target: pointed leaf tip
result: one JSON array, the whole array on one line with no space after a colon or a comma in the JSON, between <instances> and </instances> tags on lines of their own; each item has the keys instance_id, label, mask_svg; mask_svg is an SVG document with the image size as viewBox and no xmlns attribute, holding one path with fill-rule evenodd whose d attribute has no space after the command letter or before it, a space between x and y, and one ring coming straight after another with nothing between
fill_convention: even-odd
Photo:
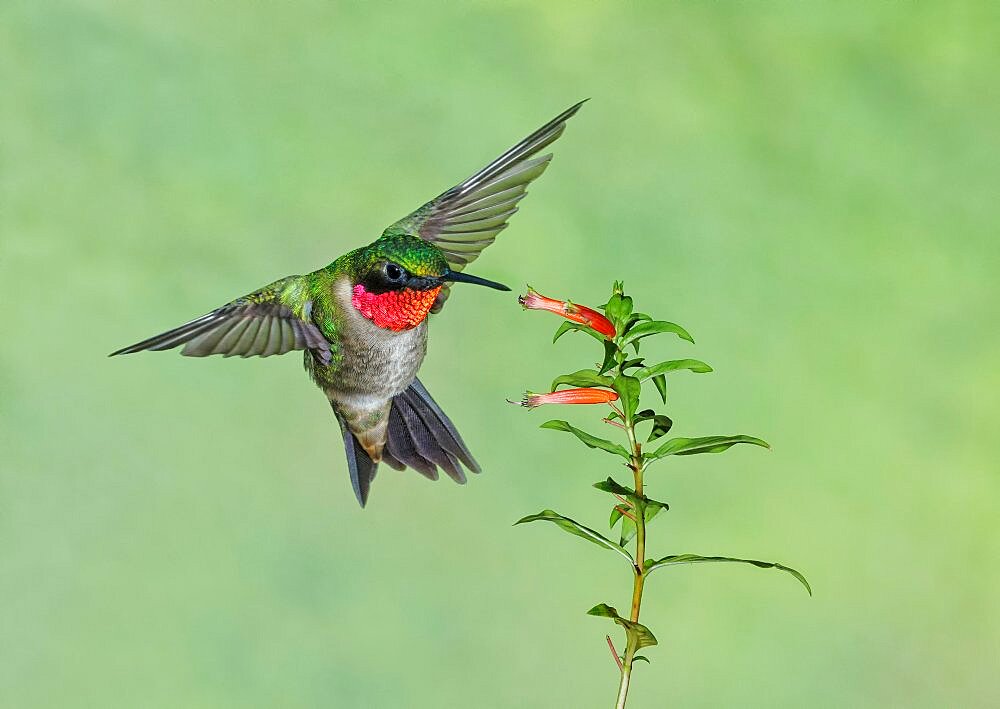
<instances>
[{"instance_id":1,"label":"pointed leaf tip","mask_svg":"<svg viewBox=\"0 0 1000 709\"><path fill-rule=\"evenodd\" d=\"M659 374L652 377L652 380L657 390L661 397L663 403L665 404L667 399L666 388L666 379L664 374Z\"/></svg>"},{"instance_id":2,"label":"pointed leaf tip","mask_svg":"<svg viewBox=\"0 0 1000 709\"><path fill-rule=\"evenodd\" d=\"M649 336L662 333L671 333L691 343L695 343L693 337L681 326L671 322L663 321L650 320L640 322L631 328L623 338L623 344L631 343Z\"/></svg>"},{"instance_id":3,"label":"pointed leaf tip","mask_svg":"<svg viewBox=\"0 0 1000 709\"><path fill-rule=\"evenodd\" d=\"M770 445L765 441L759 438L743 435L731 435L729 436L710 436L694 438L673 438L667 441L654 451L643 455L648 460L657 459L671 455L690 455L722 452L738 444L750 444L770 449Z\"/></svg>"},{"instance_id":4,"label":"pointed leaf tip","mask_svg":"<svg viewBox=\"0 0 1000 709\"><path fill-rule=\"evenodd\" d=\"M634 490L631 489L620 484L611 477L609 476L606 480L600 481L593 484L593 487L599 490L624 497L635 494Z\"/></svg>"},{"instance_id":5,"label":"pointed leaf tip","mask_svg":"<svg viewBox=\"0 0 1000 709\"><path fill-rule=\"evenodd\" d=\"M615 344L610 340L603 340L604 351L604 357L601 365L599 369L599 374L603 375L604 374L614 367L619 350Z\"/></svg>"},{"instance_id":6,"label":"pointed leaf tip","mask_svg":"<svg viewBox=\"0 0 1000 709\"><path fill-rule=\"evenodd\" d=\"M628 560L630 564L635 564L631 554L621 546L615 543L598 532L577 522L572 519L559 514L549 508L537 514L524 517L517 521L514 525L537 521L550 521L565 531L600 546L618 553Z\"/></svg>"},{"instance_id":7,"label":"pointed leaf tip","mask_svg":"<svg viewBox=\"0 0 1000 709\"><path fill-rule=\"evenodd\" d=\"M785 572L791 575L799 581L811 596L813 595L811 587L804 575L792 568L775 562L766 562L757 560L716 556L703 556L695 554L680 554L664 557L655 561L650 559L644 562L644 568L647 573L658 568L673 565L699 563L739 563L751 565L761 568L774 568Z\"/></svg>"},{"instance_id":8,"label":"pointed leaf tip","mask_svg":"<svg viewBox=\"0 0 1000 709\"><path fill-rule=\"evenodd\" d=\"M713 371L712 367L706 363L695 359L681 359L665 361L653 366L645 367L635 372L633 376L641 380L670 372L682 370L688 370L695 373L707 373Z\"/></svg>"},{"instance_id":9,"label":"pointed leaf tip","mask_svg":"<svg viewBox=\"0 0 1000 709\"><path fill-rule=\"evenodd\" d=\"M586 611L588 615L604 617L610 617L614 618L619 616L616 609L605 603L601 603Z\"/></svg>"},{"instance_id":10,"label":"pointed leaf tip","mask_svg":"<svg viewBox=\"0 0 1000 709\"><path fill-rule=\"evenodd\" d=\"M540 428L566 432L571 433L586 445L591 448L597 448L613 454L619 455L627 460L632 459L627 450L620 445L598 437L576 428L565 421L559 420L551 420L541 424Z\"/></svg>"}]
</instances>

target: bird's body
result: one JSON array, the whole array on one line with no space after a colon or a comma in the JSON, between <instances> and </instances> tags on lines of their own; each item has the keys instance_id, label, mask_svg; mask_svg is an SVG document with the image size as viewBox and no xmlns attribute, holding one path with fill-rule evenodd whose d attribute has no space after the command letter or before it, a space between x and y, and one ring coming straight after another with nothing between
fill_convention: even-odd
<instances>
[{"instance_id":1,"label":"bird's body","mask_svg":"<svg viewBox=\"0 0 1000 709\"><path fill-rule=\"evenodd\" d=\"M327 292L331 297L319 308L321 331L328 342L336 343L337 353L329 364L319 363L307 352L305 356L306 369L373 462L381 460L392 399L408 388L416 376L426 354L428 326L426 315L433 303L433 295L424 314L414 313L417 324L396 330L381 326L364 315L355 305L354 285L350 276L342 274L334 276ZM388 312L400 312L398 308Z\"/></svg>"},{"instance_id":2,"label":"bird's body","mask_svg":"<svg viewBox=\"0 0 1000 709\"><path fill-rule=\"evenodd\" d=\"M435 480L440 467L457 482L465 482L463 466L476 473L480 470L452 423L415 377L427 352L428 314L440 310L448 296L450 281L469 282L506 290L505 286L460 273L502 230L526 192L527 184L545 170L552 154L533 157L561 134L567 120L579 109L577 103L472 176L388 228L375 242L350 252L311 274L285 277L186 324L114 353L170 349L184 344L183 355L268 356L302 349L307 372L329 400L342 429L353 487L360 503L365 504L379 461L398 469L410 467Z\"/></svg>"}]
</instances>

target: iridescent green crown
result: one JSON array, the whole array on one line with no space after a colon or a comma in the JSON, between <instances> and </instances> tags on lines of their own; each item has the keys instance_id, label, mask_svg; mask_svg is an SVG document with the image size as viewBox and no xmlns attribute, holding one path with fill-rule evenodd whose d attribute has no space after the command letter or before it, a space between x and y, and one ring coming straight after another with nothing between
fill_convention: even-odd
<instances>
[{"instance_id":1,"label":"iridescent green crown","mask_svg":"<svg viewBox=\"0 0 1000 709\"><path fill-rule=\"evenodd\" d=\"M438 276L444 274L449 268L448 264L440 250L433 245L417 237L406 235L389 235L380 238L372 244L371 249L373 259L378 260L382 259L394 262L400 265L412 274L418 276Z\"/></svg>"}]
</instances>

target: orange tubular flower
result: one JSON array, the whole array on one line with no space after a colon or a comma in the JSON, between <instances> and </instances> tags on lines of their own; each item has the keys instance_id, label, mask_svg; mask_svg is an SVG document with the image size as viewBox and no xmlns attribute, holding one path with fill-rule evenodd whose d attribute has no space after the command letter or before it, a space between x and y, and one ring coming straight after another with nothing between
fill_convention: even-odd
<instances>
[{"instance_id":1,"label":"orange tubular flower","mask_svg":"<svg viewBox=\"0 0 1000 709\"><path fill-rule=\"evenodd\" d=\"M527 408L533 408L545 404L601 404L616 401L619 397L615 391L597 388L573 388L540 394L526 392L520 403Z\"/></svg>"},{"instance_id":2,"label":"orange tubular flower","mask_svg":"<svg viewBox=\"0 0 1000 709\"><path fill-rule=\"evenodd\" d=\"M590 308L569 302L552 299L541 295L529 286L527 293L518 298L519 303L527 310L546 310L557 314L569 320L586 325L610 339L614 338L616 334L615 328L611 321L600 313Z\"/></svg>"}]
</instances>

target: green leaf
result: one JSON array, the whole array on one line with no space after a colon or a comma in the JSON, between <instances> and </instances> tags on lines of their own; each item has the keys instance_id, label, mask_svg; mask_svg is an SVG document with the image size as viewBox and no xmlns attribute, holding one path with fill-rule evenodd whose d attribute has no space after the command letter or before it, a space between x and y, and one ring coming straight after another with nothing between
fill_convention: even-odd
<instances>
[{"instance_id":1,"label":"green leaf","mask_svg":"<svg viewBox=\"0 0 1000 709\"><path fill-rule=\"evenodd\" d=\"M633 662L638 661L643 661L647 663L647 664L651 664L648 658L644 656L640 655L635 655L633 658Z\"/></svg>"},{"instance_id":2,"label":"green leaf","mask_svg":"<svg viewBox=\"0 0 1000 709\"><path fill-rule=\"evenodd\" d=\"M592 435L574 427L565 421L559 420L551 420L544 423L539 426L542 428L572 433L574 435L586 445L591 448L597 448L621 456L627 460L632 460L628 451L620 445L607 440Z\"/></svg>"},{"instance_id":3,"label":"green leaf","mask_svg":"<svg viewBox=\"0 0 1000 709\"><path fill-rule=\"evenodd\" d=\"M664 404L666 403L666 379L664 374L660 374L652 377L652 380L658 391Z\"/></svg>"},{"instance_id":4,"label":"green leaf","mask_svg":"<svg viewBox=\"0 0 1000 709\"><path fill-rule=\"evenodd\" d=\"M634 377L626 375L618 375L613 381L612 386L619 395L620 401L626 420L630 420L637 408L641 391L641 385L638 379Z\"/></svg>"},{"instance_id":5,"label":"green leaf","mask_svg":"<svg viewBox=\"0 0 1000 709\"><path fill-rule=\"evenodd\" d=\"M605 603L601 603L589 610L588 615L611 618L615 622L625 628L627 637L627 644L626 655L642 648L657 645L657 639L647 627L641 624L621 617L615 608Z\"/></svg>"},{"instance_id":6,"label":"green leaf","mask_svg":"<svg viewBox=\"0 0 1000 709\"><path fill-rule=\"evenodd\" d=\"M625 360L620 366L620 369L623 373L626 369L633 368L637 368L641 367L643 363L645 358L641 357Z\"/></svg>"},{"instance_id":7,"label":"green leaf","mask_svg":"<svg viewBox=\"0 0 1000 709\"><path fill-rule=\"evenodd\" d=\"M674 438L667 441L653 452L644 454L645 459L658 459L670 455L690 455L706 453L716 453L724 451L733 446L742 443L750 444L770 448L769 444L761 439L744 435L732 435L730 436L713 436L694 438Z\"/></svg>"},{"instance_id":8,"label":"green leaf","mask_svg":"<svg viewBox=\"0 0 1000 709\"><path fill-rule=\"evenodd\" d=\"M659 512L665 509L669 509L669 504L644 497L641 500L644 511L644 518L647 525L657 516ZM623 518L619 544L624 545L637 535L637 531L635 522L627 517ZM640 499L634 494L628 497L634 504Z\"/></svg>"},{"instance_id":9,"label":"green leaf","mask_svg":"<svg viewBox=\"0 0 1000 709\"><path fill-rule=\"evenodd\" d=\"M664 415L656 415L653 419L654 423L646 442L650 442L668 433L672 426L672 420L668 417Z\"/></svg>"},{"instance_id":10,"label":"green leaf","mask_svg":"<svg viewBox=\"0 0 1000 709\"><path fill-rule=\"evenodd\" d=\"M623 515L621 525L619 543L623 547L632 539L637 535L637 529L636 524L631 518Z\"/></svg>"},{"instance_id":11,"label":"green leaf","mask_svg":"<svg viewBox=\"0 0 1000 709\"><path fill-rule=\"evenodd\" d=\"M619 351L616 345L610 340L601 338L605 349L603 362L598 373L603 375L603 374L613 368L616 363L616 355L618 355Z\"/></svg>"},{"instance_id":12,"label":"green leaf","mask_svg":"<svg viewBox=\"0 0 1000 709\"><path fill-rule=\"evenodd\" d=\"M625 497L636 494L632 489L621 485L609 476L607 479L593 484L593 487L599 490L623 497Z\"/></svg>"},{"instance_id":13,"label":"green leaf","mask_svg":"<svg viewBox=\"0 0 1000 709\"><path fill-rule=\"evenodd\" d=\"M568 332L575 331L581 331L585 332L598 340L603 342L606 338L595 330L585 324L568 321L564 321L558 328L553 338L553 344L561 337Z\"/></svg>"},{"instance_id":14,"label":"green leaf","mask_svg":"<svg viewBox=\"0 0 1000 709\"><path fill-rule=\"evenodd\" d=\"M715 556L704 556L693 554L682 554L664 557L656 561L650 560L645 561L645 569L647 573L658 568L672 565L713 562L730 562L748 564L761 568L774 568L788 573L795 577L805 588L811 597L812 593L811 587L803 575L793 568L777 563L746 559Z\"/></svg>"},{"instance_id":15,"label":"green leaf","mask_svg":"<svg viewBox=\"0 0 1000 709\"><path fill-rule=\"evenodd\" d=\"M564 321L558 328L553 338L553 344L563 335L571 331L577 331L582 328L576 323L568 321Z\"/></svg>"},{"instance_id":16,"label":"green leaf","mask_svg":"<svg viewBox=\"0 0 1000 709\"><path fill-rule=\"evenodd\" d=\"M635 644L636 649L641 649L645 647L656 646L657 640L648 627L639 623L633 623L624 619L620 619L615 621L627 628L627 635L634 632L636 637Z\"/></svg>"},{"instance_id":17,"label":"green leaf","mask_svg":"<svg viewBox=\"0 0 1000 709\"><path fill-rule=\"evenodd\" d=\"M655 376L678 370L689 370L696 373L705 373L713 371L712 367L706 363L695 359L682 359L662 362L656 365L642 368L632 375L641 380Z\"/></svg>"},{"instance_id":18,"label":"green leaf","mask_svg":"<svg viewBox=\"0 0 1000 709\"><path fill-rule=\"evenodd\" d=\"M647 497L643 497L646 514L645 517L647 523L655 517L661 510L669 510L669 504Z\"/></svg>"},{"instance_id":19,"label":"green leaf","mask_svg":"<svg viewBox=\"0 0 1000 709\"><path fill-rule=\"evenodd\" d=\"M629 500L632 506L630 514L634 516L639 509L644 510L644 517L647 524L662 510L669 509L669 504L643 496L637 495L634 490L618 483L613 478L609 477L607 479L593 484L595 488ZM620 540L619 544L624 545L634 537L637 532L634 521L623 513L621 503L613 508L609 520L609 527L613 529L619 519L623 519Z\"/></svg>"},{"instance_id":20,"label":"green leaf","mask_svg":"<svg viewBox=\"0 0 1000 709\"><path fill-rule=\"evenodd\" d=\"M647 525L660 511L670 509L667 503L643 496L637 495L634 490L618 483L613 478L609 477L607 479L593 484L595 488L628 500L631 504L631 509L626 505L619 503L612 508L609 519L609 528L613 529L620 519L622 523L619 544L623 546L637 534L636 525L632 518L637 514L637 510L643 510L645 521ZM627 511L631 517L623 513Z\"/></svg>"},{"instance_id":21,"label":"green leaf","mask_svg":"<svg viewBox=\"0 0 1000 709\"><path fill-rule=\"evenodd\" d=\"M633 421L637 424L651 419L655 423L646 441L648 442L660 437L669 431L672 426L672 421L668 416L656 414L652 409L646 409L635 414Z\"/></svg>"},{"instance_id":22,"label":"green leaf","mask_svg":"<svg viewBox=\"0 0 1000 709\"><path fill-rule=\"evenodd\" d=\"M538 514L527 516L517 521L514 525L537 521L549 521L554 523L562 529L572 534L580 537L600 546L618 552L631 563L634 563L631 555L624 548L597 532L569 518L563 516L551 510L547 509Z\"/></svg>"},{"instance_id":23,"label":"green leaf","mask_svg":"<svg viewBox=\"0 0 1000 709\"><path fill-rule=\"evenodd\" d=\"M617 330L620 330L623 325L631 314L633 306L632 298L615 292L605 306L605 312L608 318L612 320Z\"/></svg>"},{"instance_id":24,"label":"green leaf","mask_svg":"<svg viewBox=\"0 0 1000 709\"><path fill-rule=\"evenodd\" d=\"M631 329L633 327L640 322L653 320L649 315L642 313L632 313L619 335L625 336Z\"/></svg>"},{"instance_id":25,"label":"green leaf","mask_svg":"<svg viewBox=\"0 0 1000 709\"><path fill-rule=\"evenodd\" d=\"M588 615L603 617L617 618L619 616L616 609L604 603L602 603L595 606L588 611L587 612Z\"/></svg>"},{"instance_id":26,"label":"green leaf","mask_svg":"<svg viewBox=\"0 0 1000 709\"><path fill-rule=\"evenodd\" d=\"M557 377L552 383L551 391L555 391L559 385L567 385L577 387L612 387L612 377L600 376L597 371L590 369L582 369L575 372Z\"/></svg>"},{"instance_id":27,"label":"green leaf","mask_svg":"<svg viewBox=\"0 0 1000 709\"><path fill-rule=\"evenodd\" d=\"M675 334L679 337L693 343L694 341L690 334L683 328L677 324L666 321L651 321L641 322L629 330L622 340L623 344L636 341L651 335L663 333L671 333Z\"/></svg>"}]
</instances>

